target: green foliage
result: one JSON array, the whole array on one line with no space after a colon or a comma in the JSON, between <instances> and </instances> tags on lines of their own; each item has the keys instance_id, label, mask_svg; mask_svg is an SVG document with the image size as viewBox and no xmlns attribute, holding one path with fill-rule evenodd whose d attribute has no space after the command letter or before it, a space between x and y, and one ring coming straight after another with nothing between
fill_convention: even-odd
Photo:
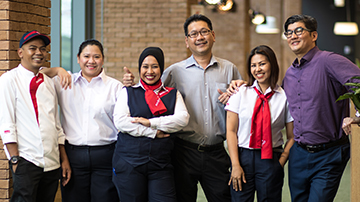
<instances>
[{"instance_id":1,"label":"green foliage","mask_svg":"<svg viewBox=\"0 0 360 202\"><path fill-rule=\"evenodd\" d=\"M336 101L338 101L346 99L351 99L355 106L358 111L360 111L360 83L345 83L346 86L350 86L354 88L351 88L352 92L348 92L340 96ZM356 65L360 68L360 62L357 58L355 61ZM356 79L360 80L360 78L359 76L355 76L350 79Z\"/></svg>"}]
</instances>

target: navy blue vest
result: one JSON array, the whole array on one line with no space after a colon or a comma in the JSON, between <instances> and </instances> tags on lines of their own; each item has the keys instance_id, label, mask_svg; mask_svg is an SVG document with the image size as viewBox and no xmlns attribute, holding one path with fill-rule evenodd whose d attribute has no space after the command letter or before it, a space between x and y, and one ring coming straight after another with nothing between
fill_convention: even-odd
<instances>
[{"instance_id":1,"label":"navy blue vest","mask_svg":"<svg viewBox=\"0 0 360 202\"><path fill-rule=\"evenodd\" d=\"M118 133L118 140L116 146L114 157L117 158L122 158L132 165L135 166L141 165L151 161L157 164L161 167L164 167L171 162L171 152L174 146L173 137L171 136L167 138L156 138L154 139L146 137L135 137L125 133ZM140 87L135 88L131 87L127 87L128 99L128 104L131 116L132 117L141 117L149 119L155 117L151 112L145 100L145 90ZM161 99L168 111L158 116L163 116L170 115L174 114L174 110L176 101L176 96L177 90L173 88L169 93L162 97Z\"/></svg>"}]
</instances>

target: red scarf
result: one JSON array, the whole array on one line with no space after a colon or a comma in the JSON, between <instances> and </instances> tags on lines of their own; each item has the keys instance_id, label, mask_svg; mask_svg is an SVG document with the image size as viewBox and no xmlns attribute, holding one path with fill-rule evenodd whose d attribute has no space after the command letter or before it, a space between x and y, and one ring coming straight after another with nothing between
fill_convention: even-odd
<instances>
[{"instance_id":1,"label":"red scarf","mask_svg":"<svg viewBox=\"0 0 360 202\"><path fill-rule=\"evenodd\" d=\"M142 80L140 80L140 81L142 85L145 89L145 98L146 102L148 105L152 114L156 116L164 113L168 110L160 98L164 96L169 93L172 88L167 88L166 87L167 91L164 90L163 92L161 89L157 95L154 91L155 90L162 86L162 83L160 79L158 79L160 80L153 85L149 85L147 84Z\"/></svg>"},{"instance_id":2,"label":"red scarf","mask_svg":"<svg viewBox=\"0 0 360 202\"><path fill-rule=\"evenodd\" d=\"M38 75L34 77L33 78L30 83L30 93L34 108L36 116L36 118L39 125L38 114L38 107L36 95L37 90L40 84L43 83L44 79L43 80L43 75L42 73L38 73Z\"/></svg>"},{"instance_id":3,"label":"red scarf","mask_svg":"<svg viewBox=\"0 0 360 202\"><path fill-rule=\"evenodd\" d=\"M252 118L251 132L250 141L249 147L258 149L261 148L261 159L273 159L272 142L271 119L271 115L268 102L274 93L274 90L265 95L259 92L259 91L255 86L255 90L259 96L255 104L254 110Z\"/></svg>"}]
</instances>

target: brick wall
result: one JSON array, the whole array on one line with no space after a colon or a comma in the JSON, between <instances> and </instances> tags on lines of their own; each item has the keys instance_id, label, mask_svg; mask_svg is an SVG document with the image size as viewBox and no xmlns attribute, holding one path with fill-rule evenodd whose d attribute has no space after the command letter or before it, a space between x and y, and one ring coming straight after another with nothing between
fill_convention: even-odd
<instances>
[{"instance_id":1,"label":"brick wall","mask_svg":"<svg viewBox=\"0 0 360 202\"><path fill-rule=\"evenodd\" d=\"M124 66L130 67L132 72L138 77L138 59L141 52L145 47L152 46L158 46L163 49L165 56L165 65L166 67L176 62L186 58L188 55L184 40L185 40L182 27L185 19L188 17L189 8L188 4L195 1L177 0L104 0L103 19L103 43L105 50L105 61L104 65L108 75L120 79L122 78ZM101 7L100 0L96 0L96 38L101 41Z\"/></svg>"},{"instance_id":2,"label":"brick wall","mask_svg":"<svg viewBox=\"0 0 360 202\"><path fill-rule=\"evenodd\" d=\"M101 0L96 0L96 37L99 41L103 36L103 43L105 50L105 61L104 66L108 75L116 78L122 81L123 69L124 66L130 67L132 72L138 77L138 58L142 50L148 46L158 46L162 48L165 54L165 67L188 57L190 54L186 48L184 40L183 23L190 14L192 5L196 5L198 0L103 0L103 27L101 27ZM216 41L213 48L214 55L227 59L234 63L238 68L242 76L246 78L245 68L247 55L251 49L260 44L266 44L273 48L276 53L281 68L280 77L281 80L287 68L295 56L288 49L286 41L281 39L281 33L274 35L265 35L255 33L255 26L251 24L248 14L248 9L252 8L277 18L277 25L282 33L282 24L289 15L301 13L301 1L285 0L274 0L275 3L269 3L265 0L234 0L237 9L233 12L216 12L207 8L203 9L203 13L211 19L216 37ZM290 4L295 6L289 7Z\"/></svg>"},{"instance_id":3,"label":"brick wall","mask_svg":"<svg viewBox=\"0 0 360 202\"><path fill-rule=\"evenodd\" d=\"M14 68L19 64L20 60L17 54L17 49L19 45L19 40L24 33L35 29L44 34L50 34L50 14L51 0L0 0L0 75L5 71L3 70ZM0 158L0 202L9 201L12 189L11 174L1 141ZM48 62L45 66L49 66Z\"/></svg>"}]
</instances>

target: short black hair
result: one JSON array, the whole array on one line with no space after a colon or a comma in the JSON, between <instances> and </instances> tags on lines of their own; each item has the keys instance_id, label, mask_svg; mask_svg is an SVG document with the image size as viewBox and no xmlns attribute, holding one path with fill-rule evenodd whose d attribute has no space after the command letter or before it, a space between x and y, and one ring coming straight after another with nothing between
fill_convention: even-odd
<instances>
[{"instance_id":1,"label":"short black hair","mask_svg":"<svg viewBox=\"0 0 360 202\"><path fill-rule=\"evenodd\" d=\"M93 39L89 39L87 40L86 40L83 42L82 43L79 47L79 50L77 56L80 57L80 55L85 47L89 45L95 45L100 49L103 59L104 57L103 47L101 43L102 42L97 41L99 40Z\"/></svg>"},{"instance_id":2,"label":"short black hair","mask_svg":"<svg viewBox=\"0 0 360 202\"><path fill-rule=\"evenodd\" d=\"M189 24L191 24L193 22L199 21L203 21L207 23L208 26L211 31L213 30L212 25L212 23L210 19L205 16L201 14L195 14L191 16L185 21L184 26L185 37L186 36L188 35L188 28Z\"/></svg>"},{"instance_id":3,"label":"short black hair","mask_svg":"<svg viewBox=\"0 0 360 202\"><path fill-rule=\"evenodd\" d=\"M284 26L285 33L288 29L288 26L296 22L303 22L305 26L305 28L310 30L311 31L317 31L317 21L314 17L307 15L299 14L301 15L294 15L288 18L285 23Z\"/></svg>"},{"instance_id":4,"label":"short black hair","mask_svg":"<svg viewBox=\"0 0 360 202\"><path fill-rule=\"evenodd\" d=\"M251 60L254 55L259 54L263 55L266 57L270 64L270 85L271 89L274 89L276 86L278 80L279 74L279 67L276 56L273 50L268 46L264 45L260 45L251 50L250 54L247 61L247 72L249 77L249 81L247 85L248 86L252 86L255 80L251 72Z\"/></svg>"}]
</instances>

